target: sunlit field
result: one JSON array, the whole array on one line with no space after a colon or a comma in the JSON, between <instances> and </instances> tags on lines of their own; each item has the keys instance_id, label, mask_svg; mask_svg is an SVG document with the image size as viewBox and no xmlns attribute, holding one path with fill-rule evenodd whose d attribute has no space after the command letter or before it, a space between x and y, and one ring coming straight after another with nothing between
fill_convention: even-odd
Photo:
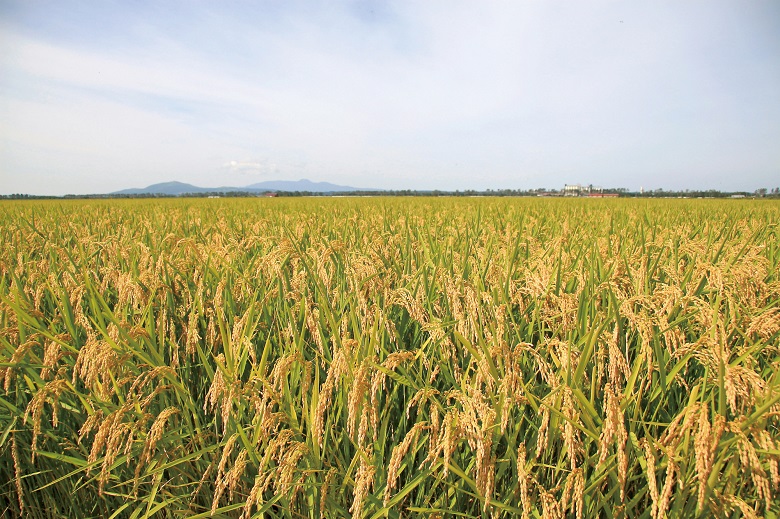
<instances>
[{"instance_id":1,"label":"sunlit field","mask_svg":"<svg viewBox=\"0 0 780 519\"><path fill-rule=\"evenodd\" d=\"M780 277L780 203L770 201L650 200L309 198L0 202L0 515L40 517L282 517L286 518L517 517L776 517L780 512Z\"/></svg>"}]
</instances>

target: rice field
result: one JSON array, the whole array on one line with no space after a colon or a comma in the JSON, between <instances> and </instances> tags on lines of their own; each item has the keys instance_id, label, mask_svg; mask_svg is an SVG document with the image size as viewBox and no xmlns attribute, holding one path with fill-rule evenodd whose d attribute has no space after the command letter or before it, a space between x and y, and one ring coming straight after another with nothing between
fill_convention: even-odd
<instances>
[{"instance_id":1,"label":"rice field","mask_svg":"<svg viewBox=\"0 0 780 519\"><path fill-rule=\"evenodd\" d=\"M490 517L552 518L773 517L780 515L780 276L780 203L770 201L347 198L2 202L0 215L0 515L15 517L451 518Z\"/></svg>"}]
</instances>

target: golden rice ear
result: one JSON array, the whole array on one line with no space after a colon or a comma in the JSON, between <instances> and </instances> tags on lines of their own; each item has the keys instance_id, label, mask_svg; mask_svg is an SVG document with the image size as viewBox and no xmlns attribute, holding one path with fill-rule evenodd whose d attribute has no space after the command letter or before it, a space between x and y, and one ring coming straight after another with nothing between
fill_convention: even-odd
<instances>
[{"instance_id":1,"label":"golden rice ear","mask_svg":"<svg viewBox=\"0 0 780 519\"><path fill-rule=\"evenodd\" d=\"M422 422L418 422L413 427L406 435L400 444L396 445L393 449L387 468L387 481L384 496L384 507L388 505L392 492L395 488L400 471L402 461L418 438L422 430L426 425Z\"/></svg>"},{"instance_id":2,"label":"golden rice ear","mask_svg":"<svg viewBox=\"0 0 780 519\"><path fill-rule=\"evenodd\" d=\"M152 458L152 454L155 449L157 444L162 437L164 430L169 418L179 413L179 409L174 407L168 407L159 414L148 431L146 440L144 445L144 449L138 463L139 466L144 463L149 463Z\"/></svg>"},{"instance_id":3,"label":"golden rice ear","mask_svg":"<svg viewBox=\"0 0 780 519\"><path fill-rule=\"evenodd\" d=\"M374 477L376 472L376 468L373 464L373 456L371 452L367 450L358 450L356 456L360 456L359 467L355 479L353 494L353 500L349 510L353 517L361 517L365 500L374 482Z\"/></svg>"},{"instance_id":4,"label":"golden rice ear","mask_svg":"<svg viewBox=\"0 0 780 519\"><path fill-rule=\"evenodd\" d=\"M755 517L770 512L780 488L777 385L780 320L778 209L772 202L752 205L713 201L625 201L501 199L331 199L264 200L173 200L4 204L0 209L0 370L6 422L0 425L0 449L8 460L6 501L11 514L75 516L165 510L177 515L361 516L427 514L437 518L445 509L475 517L591 517L608 508L627 517L644 514L656 519L672 514Z\"/></svg>"},{"instance_id":5,"label":"golden rice ear","mask_svg":"<svg viewBox=\"0 0 780 519\"><path fill-rule=\"evenodd\" d=\"M14 483L17 493L17 498L19 505L19 511L23 512L25 508L24 495L25 495L21 480L21 465L19 457L19 449L15 433L11 433L11 453L13 462L14 476Z\"/></svg>"},{"instance_id":6,"label":"golden rice ear","mask_svg":"<svg viewBox=\"0 0 780 519\"><path fill-rule=\"evenodd\" d=\"M646 467L646 476L648 484L648 489L652 502L651 515L652 519L658 516L658 510L660 503L656 477L656 460L652 445L650 443L646 438L642 438L639 443L644 452Z\"/></svg>"},{"instance_id":7,"label":"golden rice ear","mask_svg":"<svg viewBox=\"0 0 780 519\"><path fill-rule=\"evenodd\" d=\"M328 498L335 479L339 472L334 468L330 468L327 473L320 488L320 498L319 502L320 510L320 517L325 518L325 512L328 508Z\"/></svg>"},{"instance_id":8,"label":"golden rice ear","mask_svg":"<svg viewBox=\"0 0 780 519\"><path fill-rule=\"evenodd\" d=\"M372 359L366 358L360 364L354 372L348 397L348 410L347 429L348 433L355 441L357 445L364 445L366 430L363 428L358 429L361 425L366 426L361 423L362 412L364 405L364 400L370 388L370 380Z\"/></svg>"},{"instance_id":9,"label":"golden rice ear","mask_svg":"<svg viewBox=\"0 0 780 519\"><path fill-rule=\"evenodd\" d=\"M517 476L517 481L522 509L522 519L528 519L531 512L531 504L529 492L529 474L527 470L526 449L525 444L521 443L518 447L516 464Z\"/></svg>"},{"instance_id":10,"label":"golden rice ear","mask_svg":"<svg viewBox=\"0 0 780 519\"><path fill-rule=\"evenodd\" d=\"M211 506L211 511L212 515L216 512L221 498L224 493L229 487L232 480L231 476L232 466L230 471L226 469L231 458L232 452L239 438L239 434L235 433L229 437L221 451L221 457L218 465L215 483L215 489Z\"/></svg>"}]
</instances>

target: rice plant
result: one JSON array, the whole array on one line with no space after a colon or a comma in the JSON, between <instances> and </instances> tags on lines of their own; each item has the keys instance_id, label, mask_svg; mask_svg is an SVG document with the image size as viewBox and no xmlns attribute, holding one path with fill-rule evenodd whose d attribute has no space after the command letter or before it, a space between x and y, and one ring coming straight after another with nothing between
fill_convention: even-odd
<instances>
[{"instance_id":1,"label":"rice plant","mask_svg":"<svg viewBox=\"0 0 780 519\"><path fill-rule=\"evenodd\" d=\"M370 519L412 517L777 517L780 476L780 283L779 204L772 201L455 199L396 199L390 198L3 202L0 215L0 510L11 517L361 517Z\"/></svg>"}]
</instances>

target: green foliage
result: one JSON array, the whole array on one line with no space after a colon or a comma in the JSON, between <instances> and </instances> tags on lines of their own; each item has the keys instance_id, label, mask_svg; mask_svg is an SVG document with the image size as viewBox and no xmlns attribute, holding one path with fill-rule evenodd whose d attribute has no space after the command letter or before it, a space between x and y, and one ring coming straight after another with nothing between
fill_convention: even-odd
<instances>
[{"instance_id":1,"label":"green foliage","mask_svg":"<svg viewBox=\"0 0 780 519\"><path fill-rule=\"evenodd\" d=\"M770 201L380 198L366 199L133 200L4 202L0 207L0 500L5 515L37 517L504 517L625 517L777 515L780 450L780 348L780 281L778 277L780 204Z\"/></svg>"}]
</instances>

